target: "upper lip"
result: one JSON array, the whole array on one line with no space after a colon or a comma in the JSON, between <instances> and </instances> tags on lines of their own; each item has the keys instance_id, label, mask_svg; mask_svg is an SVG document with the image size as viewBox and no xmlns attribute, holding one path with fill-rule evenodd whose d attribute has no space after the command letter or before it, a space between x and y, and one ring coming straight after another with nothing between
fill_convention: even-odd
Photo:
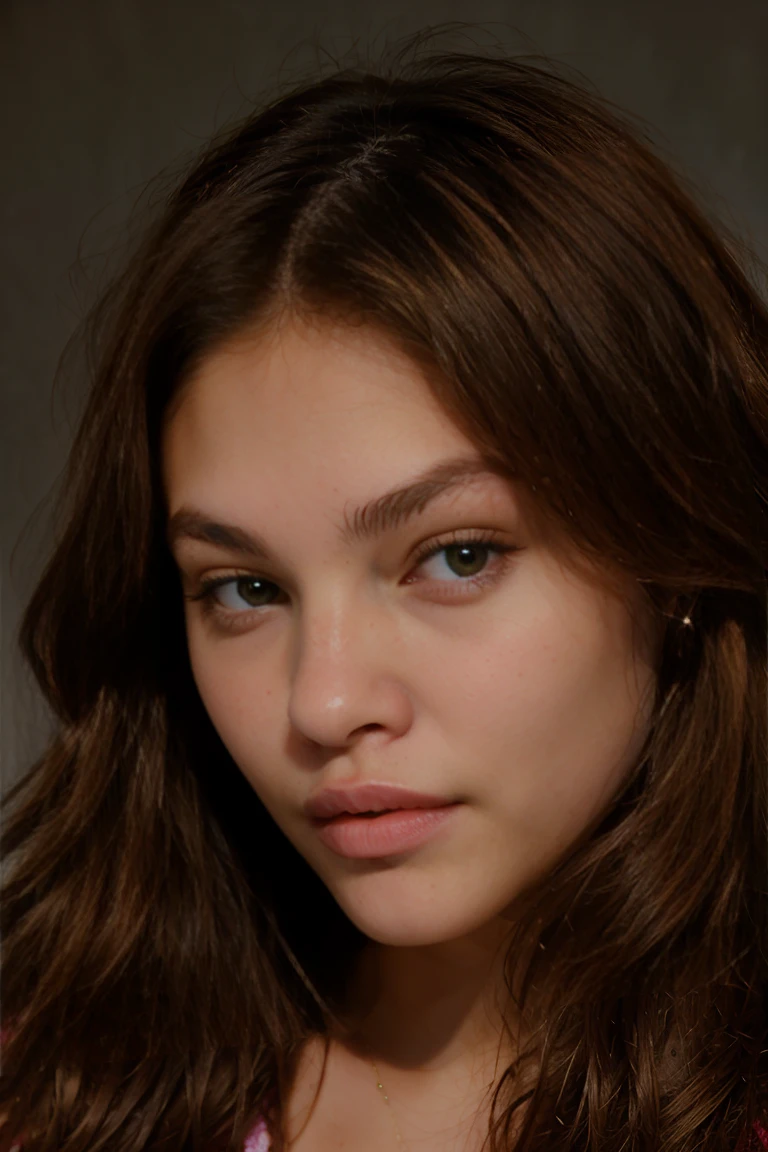
<instances>
[{"instance_id":1,"label":"upper lip","mask_svg":"<svg viewBox=\"0 0 768 1152\"><path fill-rule=\"evenodd\" d=\"M398 786L375 782L323 789L307 800L304 810L309 817L318 820L330 819L343 813L356 814L375 811L385 811L397 809L430 808L448 805L453 802L443 797L417 792Z\"/></svg>"}]
</instances>

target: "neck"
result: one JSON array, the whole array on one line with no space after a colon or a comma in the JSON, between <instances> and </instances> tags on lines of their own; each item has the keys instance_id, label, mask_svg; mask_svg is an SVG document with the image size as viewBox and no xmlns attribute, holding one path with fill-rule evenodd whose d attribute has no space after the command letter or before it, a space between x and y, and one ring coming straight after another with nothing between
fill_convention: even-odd
<instances>
[{"instance_id":1,"label":"neck","mask_svg":"<svg viewBox=\"0 0 768 1152\"><path fill-rule=\"evenodd\" d=\"M362 952L349 994L345 1021L349 1030L343 1042L371 1055L378 1061L399 1069L427 1073L458 1065L487 1079L488 1063L493 1067L508 1043L504 1027L509 995L504 981L505 939L510 925L499 919L458 940L423 946L400 947L371 942Z\"/></svg>"}]
</instances>

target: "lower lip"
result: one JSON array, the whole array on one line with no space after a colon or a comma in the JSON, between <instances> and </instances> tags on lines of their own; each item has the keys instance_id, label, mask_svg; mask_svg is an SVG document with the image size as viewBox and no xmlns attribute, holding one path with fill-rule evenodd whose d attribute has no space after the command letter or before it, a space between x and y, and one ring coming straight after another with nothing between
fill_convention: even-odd
<instances>
[{"instance_id":1,"label":"lower lip","mask_svg":"<svg viewBox=\"0 0 768 1152\"><path fill-rule=\"evenodd\" d=\"M417 848L434 838L446 825L459 805L452 804L431 808L401 809L387 812L377 816L367 816L344 814L318 825L317 834L322 843L340 856L351 858L376 858L389 856Z\"/></svg>"}]
</instances>

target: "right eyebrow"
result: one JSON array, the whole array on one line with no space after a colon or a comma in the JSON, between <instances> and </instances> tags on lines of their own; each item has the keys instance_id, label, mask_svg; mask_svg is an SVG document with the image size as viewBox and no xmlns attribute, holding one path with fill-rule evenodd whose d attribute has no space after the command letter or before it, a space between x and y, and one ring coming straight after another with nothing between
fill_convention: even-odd
<instances>
[{"instance_id":1,"label":"right eyebrow","mask_svg":"<svg viewBox=\"0 0 768 1152\"><path fill-rule=\"evenodd\" d=\"M406 484L390 491L345 515L344 523L339 530L339 541L347 545L382 535L423 512L429 504L445 493L468 484L474 479L484 474L497 476L502 474L485 460L475 457L459 457L438 462ZM262 537L239 526L216 521L197 508L182 507L169 519L166 535L169 548L182 539L196 540L261 561L269 560L270 552Z\"/></svg>"}]
</instances>

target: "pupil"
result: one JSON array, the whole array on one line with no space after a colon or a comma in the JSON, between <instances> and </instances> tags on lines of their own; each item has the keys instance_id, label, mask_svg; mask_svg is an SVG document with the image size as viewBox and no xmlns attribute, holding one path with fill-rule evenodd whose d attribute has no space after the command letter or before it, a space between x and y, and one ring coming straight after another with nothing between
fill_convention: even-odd
<instances>
[{"instance_id":1,"label":"pupil","mask_svg":"<svg viewBox=\"0 0 768 1152\"><path fill-rule=\"evenodd\" d=\"M459 565L474 567L475 571L467 573L466 571L461 572L462 575L473 575L483 567L483 553L488 550L477 545L455 545L449 547L447 551L456 553L460 555ZM472 559L473 554L475 557L474 565ZM468 555L469 559L465 559Z\"/></svg>"},{"instance_id":2,"label":"pupil","mask_svg":"<svg viewBox=\"0 0 768 1152\"><path fill-rule=\"evenodd\" d=\"M245 601L253 606L260 606L264 599L260 599L264 594L265 582L251 578L243 578L237 581L237 592Z\"/></svg>"}]
</instances>

